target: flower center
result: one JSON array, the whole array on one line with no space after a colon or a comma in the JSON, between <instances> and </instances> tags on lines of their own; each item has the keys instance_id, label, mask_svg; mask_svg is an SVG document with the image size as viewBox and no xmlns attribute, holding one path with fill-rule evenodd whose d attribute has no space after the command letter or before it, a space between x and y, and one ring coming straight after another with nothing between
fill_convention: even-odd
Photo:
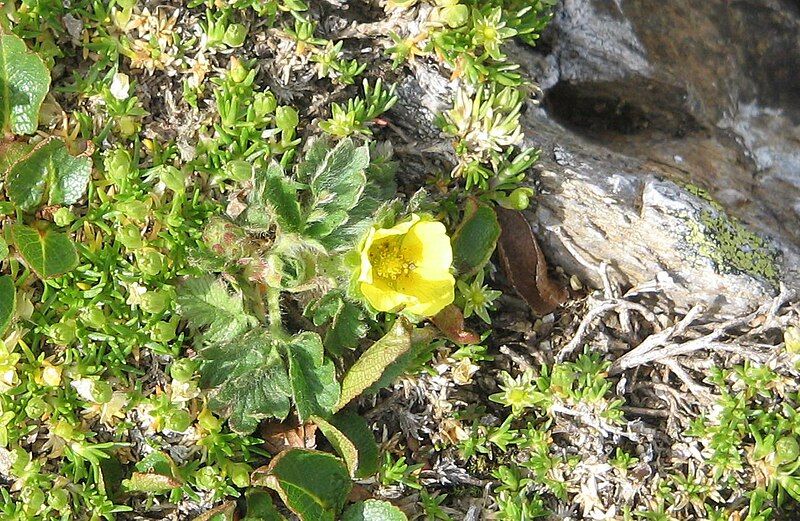
<instances>
[{"instance_id":1,"label":"flower center","mask_svg":"<svg viewBox=\"0 0 800 521\"><path fill-rule=\"evenodd\" d=\"M381 278L394 281L400 277L409 275L416 267L414 263L407 260L403 255L400 245L400 240L396 239L388 239L370 248L369 257L370 262L376 275Z\"/></svg>"}]
</instances>

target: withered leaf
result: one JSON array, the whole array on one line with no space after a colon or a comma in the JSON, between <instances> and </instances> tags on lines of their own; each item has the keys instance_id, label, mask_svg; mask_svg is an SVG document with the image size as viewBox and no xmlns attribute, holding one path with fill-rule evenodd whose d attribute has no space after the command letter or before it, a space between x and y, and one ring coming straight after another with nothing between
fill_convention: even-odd
<instances>
[{"instance_id":1,"label":"withered leaf","mask_svg":"<svg viewBox=\"0 0 800 521\"><path fill-rule=\"evenodd\" d=\"M537 315L546 315L568 300L568 289L560 286L549 277L546 261L529 224L521 212L498 207L497 212L502 231L498 244L499 253L506 277L519 295L523 298Z\"/></svg>"},{"instance_id":2,"label":"withered leaf","mask_svg":"<svg viewBox=\"0 0 800 521\"><path fill-rule=\"evenodd\" d=\"M313 423L300 424L296 416L293 415L282 422L274 421L270 421L263 423L260 431L265 447L273 456L292 448L307 448L312 449L316 447L316 436L317 426Z\"/></svg>"},{"instance_id":3,"label":"withered leaf","mask_svg":"<svg viewBox=\"0 0 800 521\"><path fill-rule=\"evenodd\" d=\"M218 519L218 516L222 516L221 518L225 520L233 520L235 515L236 505L236 501L227 501L193 518L193 521L209 521L213 519Z\"/></svg>"},{"instance_id":4,"label":"withered leaf","mask_svg":"<svg viewBox=\"0 0 800 521\"><path fill-rule=\"evenodd\" d=\"M451 303L431 319L435 326L451 340L459 344L474 344L480 341L479 336L475 333L465 329L465 323L463 313L461 309Z\"/></svg>"}]
</instances>

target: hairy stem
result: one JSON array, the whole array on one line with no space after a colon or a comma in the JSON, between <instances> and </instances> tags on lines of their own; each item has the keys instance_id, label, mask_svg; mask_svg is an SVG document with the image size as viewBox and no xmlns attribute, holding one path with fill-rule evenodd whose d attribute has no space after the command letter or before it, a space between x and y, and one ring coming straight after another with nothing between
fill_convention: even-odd
<instances>
[{"instance_id":1,"label":"hairy stem","mask_svg":"<svg viewBox=\"0 0 800 521\"><path fill-rule=\"evenodd\" d=\"M287 334L283 326L281 318L280 301L280 290L271 287L267 287L266 292L266 299L270 332L271 332L274 337L283 338L287 336Z\"/></svg>"}]
</instances>

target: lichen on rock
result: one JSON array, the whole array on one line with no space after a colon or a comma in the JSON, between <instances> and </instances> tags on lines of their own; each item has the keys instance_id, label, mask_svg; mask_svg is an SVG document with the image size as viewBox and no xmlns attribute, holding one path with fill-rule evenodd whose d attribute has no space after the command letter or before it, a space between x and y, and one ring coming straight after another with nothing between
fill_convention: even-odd
<instances>
[{"instance_id":1,"label":"lichen on rock","mask_svg":"<svg viewBox=\"0 0 800 521\"><path fill-rule=\"evenodd\" d=\"M719 273L743 273L763 279L776 286L779 280L778 259L781 253L770 240L749 230L736 218L729 216L721 204L712 198L707 191L694 185L689 184L685 186L688 191L708 202L708 206L686 220L688 232L685 238L696 253L711 260Z\"/></svg>"}]
</instances>

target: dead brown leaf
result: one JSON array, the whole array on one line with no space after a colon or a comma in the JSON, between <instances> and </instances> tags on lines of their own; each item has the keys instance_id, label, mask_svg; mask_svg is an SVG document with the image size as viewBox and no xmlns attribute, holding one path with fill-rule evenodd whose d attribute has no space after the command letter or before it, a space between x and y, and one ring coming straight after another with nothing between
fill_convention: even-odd
<instances>
[{"instance_id":1,"label":"dead brown leaf","mask_svg":"<svg viewBox=\"0 0 800 521\"><path fill-rule=\"evenodd\" d=\"M528 304L537 315L547 315L568 300L569 294L567 288L560 286L549 277L546 261L529 224L521 212L498 207L497 212L502 231L498 243L499 254L507 278L516 291Z\"/></svg>"},{"instance_id":2,"label":"dead brown leaf","mask_svg":"<svg viewBox=\"0 0 800 521\"><path fill-rule=\"evenodd\" d=\"M431 319L434 325L451 340L459 344L473 344L480 341L479 336L475 333L465 329L465 323L463 313L461 309L451 303Z\"/></svg>"},{"instance_id":3,"label":"dead brown leaf","mask_svg":"<svg viewBox=\"0 0 800 521\"><path fill-rule=\"evenodd\" d=\"M293 448L301 448L314 449L316 446L316 434L317 426L312 423L300 425L296 417L293 416L282 422L272 421L261 424L261 436L264 441L265 448L274 456L286 450Z\"/></svg>"}]
</instances>

